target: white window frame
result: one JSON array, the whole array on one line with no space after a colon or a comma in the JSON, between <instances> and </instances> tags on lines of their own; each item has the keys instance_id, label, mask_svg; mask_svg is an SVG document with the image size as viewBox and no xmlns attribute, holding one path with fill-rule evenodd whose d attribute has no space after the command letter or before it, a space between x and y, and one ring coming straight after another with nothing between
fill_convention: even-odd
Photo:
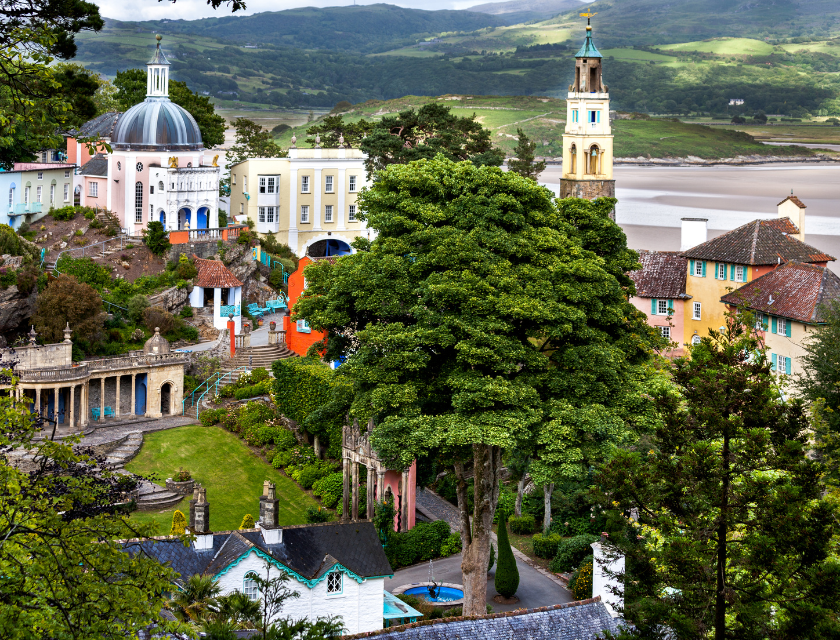
<instances>
[{"instance_id":1,"label":"white window frame","mask_svg":"<svg viewBox=\"0 0 840 640\"><path fill-rule=\"evenodd\" d=\"M236 174L232 174L231 179L232 177L232 184L235 185L237 184L236 179Z\"/></svg>"},{"instance_id":2,"label":"white window frame","mask_svg":"<svg viewBox=\"0 0 840 640\"><path fill-rule=\"evenodd\" d=\"M274 224L275 220L275 213L276 207L266 207L266 222L269 224Z\"/></svg>"},{"instance_id":3,"label":"white window frame","mask_svg":"<svg viewBox=\"0 0 840 640\"><path fill-rule=\"evenodd\" d=\"M243 577L243 594L251 600L255 601L259 599L259 591L255 582L252 577L254 574L250 572Z\"/></svg>"},{"instance_id":4,"label":"white window frame","mask_svg":"<svg viewBox=\"0 0 840 640\"><path fill-rule=\"evenodd\" d=\"M310 177L305 175L301 177L301 193L310 193Z\"/></svg>"},{"instance_id":5,"label":"white window frame","mask_svg":"<svg viewBox=\"0 0 840 640\"><path fill-rule=\"evenodd\" d=\"M788 321L786 318L778 317L777 320L777 334L779 335L786 336L787 332L787 325Z\"/></svg>"},{"instance_id":6,"label":"white window frame","mask_svg":"<svg viewBox=\"0 0 840 640\"><path fill-rule=\"evenodd\" d=\"M300 218L300 222L303 224L309 224L309 205L301 205Z\"/></svg>"},{"instance_id":7,"label":"white window frame","mask_svg":"<svg viewBox=\"0 0 840 640\"><path fill-rule=\"evenodd\" d=\"M669 326L658 326L657 329L658 329L661 336L669 340L671 339L671 327Z\"/></svg>"},{"instance_id":8,"label":"white window frame","mask_svg":"<svg viewBox=\"0 0 840 640\"><path fill-rule=\"evenodd\" d=\"M698 335L694 335L691 340L691 344L694 345L700 344L702 338Z\"/></svg>"},{"instance_id":9,"label":"white window frame","mask_svg":"<svg viewBox=\"0 0 840 640\"><path fill-rule=\"evenodd\" d=\"M142 224L143 202L144 188L142 182L139 181L135 183L135 217L134 222L137 224Z\"/></svg>"},{"instance_id":10,"label":"white window frame","mask_svg":"<svg viewBox=\"0 0 840 640\"><path fill-rule=\"evenodd\" d=\"M333 223L333 210L334 209L333 205L325 205L324 216L324 223Z\"/></svg>"},{"instance_id":11,"label":"white window frame","mask_svg":"<svg viewBox=\"0 0 840 640\"><path fill-rule=\"evenodd\" d=\"M92 180L89 184L89 197L98 197L98 182Z\"/></svg>"},{"instance_id":12,"label":"white window frame","mask_svg":"<svg viewBox=\"0 0 840 640\"><path fill-rule=\"evenodd\" d=\"M700 302L693 302L693 311L692 320L701 320L702 306Z\"/></svg>"},{"instance_id":13,"label":"white window frame","mask_svg":"<svg viewBox=\"0 0 840 640\"><path fill-rule=\"evenodd\" d=\"M270 194L274 194L278 192L277 185L277 178L274 176L268 176L267 179L266 193Z\"/></svg>"},{"instance_id":14,"label":"white window frame","mask_svg":"<svg viewBox=\"0 0 840 640\"><path fill-rule=\"evenodd\" d=\"M244 203L240 203L239 208L240 208L239 213L240 215L244 214Z\"/></svg>"},{"instance_id":15,"label":"white window frame","mask_svg":"<svg viewBox=\"0 0 840 640\"><path fill-rule=\"evenodd\" d=\"M720 280L726 280L726 275L727 265L724 263L717 263L717 272L716 277Z\"/></svg>"},{"instance_id":16,"label":"white window frame","mask_svg":"<svg viewBox=\"0 0 840 640\"><path fill-rule=\"evenodd\" d=\"M353 204L351 204L350 206L349 204L348 215L348 222L355 222L357 221L356 214L357 208L356 210L357 205Z\"/></svg>"},{"instance_id":17,"label":"white window frame","mask_svg":"<svg viewBox=\"0 0 840 640\"><path fill-rule=\"evenodd\" d=\"M69 183L65 183L64 186L63 201L68 203L69 199L70 187Z\"/></svg>"},{"instance_id":18,"label":"white window frame","mask_svg":"<svg viewBox=\"0 0 840 640\"><path fill-rule=\"evenodd\" d=\"M14 203L14 191L15 191L14 187L10 187L9 192L9 210L11 211L13 207Z\"/></svg>"},{"instance_id":19,"label":"white window frame","mask_svg":"<svg viewBox=\"0 0 840 640\"><path fill-rule=\"evenodd\" d=\"M24 203L27 204L30 202L30 195L31 195L30 191L31 187L29 186L25 186L24 193Z\"/></svg>"},{"instance_id":20,"label":"white window frame","mask_svg":"<svg viewBox=\"0 0 840 640\"><path fill-rule=\"evenodd\" d=\"M699 260L698 259L695 263L694 276L702 277L703 273L703 261Z\"/></svg>"},{"instance_id":21,"label":"white window frame","mask_svg":"<svg viewBox=\"0 0 840 640\"><path fill-rule=\"evenodd\" d=\"M668 303L667 299L657 299L657 315L663 315L668 316ZM664 304L664 310L662 309Z\"/></svg>"},{"instance_id":22,"label":"white window frame","mask_svg":"<svg viewBox=\"0 0 840 640\"><path fill-rule=\"evenodd\" d=\"M266 192L266 177L260 175L259 180L259 193L261 194L265 194Z\"/></svg>"},{"instance_id":23,"label":"white window frame","mask_svg":"<svg viewBox=\"0 0 840 640\"><path fill-rule=\"evenodd\" d=\"M39 185L39 186L36 187L36 202L41 203L42 203L42 197L43 187Z\"/></svg>"},{"instance_id":24,"label":"white window frame","mask_svg":"<svg viewBox=\"0 0 840 640\"><path fill-rule=\"evenodd\" d=\"M49 201L52 206L55 202L55 197L56 185L52 184L54 185L50 185L50 199Z\"/></svg>"},{"instance_id":25,"label":"white window frame","mask_svg":"<svg viewBox=\"0 0 840 640\"><path fill-rule=\"evenodd\" d=\"M261 223L265 223L265 207L258 207L258 222Z\"/></svg>"},{"instance_id":26,"label":"white window frame","mask_svg":"<svg viewBox=\"0 0 840 640\"><path fill-rule=\"evenodd\" d=\"M69 178L70 176L70 170L65 170L64 175L65 178Z\"/></svg>"},{"instance_id":27,"label":"white window frame","mask_svg":"<svg viewBox=\"0 0 840 640\"><path fill-rule=\"evenodd\" d=\"M756 312L755 317L756 320L755 325L755 330L764 330L764 318L765 318L764 314L760 312Z\"/></svg>"},{"instance_id":28,"label":"white window frame","mask_svg":"<svg viewBox=\"0 0 840 640\"><path fill-rule=\"evenodd\" d=\"M327 574L326 579L327 595L339 595L343 593L343 574L339 571L334 571Z\"/></svg>"},{"instance_id":29,"label":"white window frame","mask_svg":"<svg viewBox=\"0 0 840 640\"><path fill-rule=\"evenodd\" d=\"M739 265L735 265L735 282L745 282L746 267Z\"/></svg>"},{"instance_id":30,"label":"white window frame","mask_svg":"<svg viewBox=\"0 0 840 640\"><path fill-rule=\"evenodd\" d=\"M247 193L247 175L246 175L244 176L243 177L243 193Z\"/></svg>"},{"instance_id":31,"label":"white window frame","mask_svg":"<svg viewBox=\"0 0 840 640\"><path fill-rule=\"evenodd\" d=\"M37 179L39 180L43 180L44 171L40 171L38 172L37 173Z\"/></svg>"},{"instance_id":32,"label":"white window frame","mask_svg":"<svg viewBox=\"0 0 840 640\"><path fill-rule=\"evenodd\" d=\"M357 191L357 175L349 175L348 178L348 188L349 192L354 193Z\"/></svg>"},{"instance_id":33,"label":"white window frame","mask_svg":"<svg viewBox=\"0 0 840 640\"><path fill-rule=\"evenodd\" d=\"M325 193L334 193L334 176L330 175L324 176L325 186Z\"/></svg>"}]
</instances>

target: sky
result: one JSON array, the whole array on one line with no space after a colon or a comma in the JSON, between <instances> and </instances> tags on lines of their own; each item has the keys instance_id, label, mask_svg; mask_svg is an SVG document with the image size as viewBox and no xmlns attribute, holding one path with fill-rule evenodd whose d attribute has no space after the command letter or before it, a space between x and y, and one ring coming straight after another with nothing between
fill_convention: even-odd
<instances>
[{"instance_id":1,"label":"sky","mask_svg":"<svg viewBox=\"0 0 840 640\"><path fill-rule=\"evenodd\" d=\"M100 12L104 17L128 21L167 19L184 19L189 20L207 17L216 17L230 15L246 15L266 11L276 11L293 8L311 6L323 7L328 6L345 6L353 4L353 0L246 0L247 9L243 12L231 13L229 8L223 6L215 11L207 5L206 0L161 0L93 0L100 8ZM474 5L482 4L488 0L389 0L388 4L409 8L430 10L449 9L464 9ZM380 0L356 0L358 4L372 4Z\"/></svg>"}]
</instances>

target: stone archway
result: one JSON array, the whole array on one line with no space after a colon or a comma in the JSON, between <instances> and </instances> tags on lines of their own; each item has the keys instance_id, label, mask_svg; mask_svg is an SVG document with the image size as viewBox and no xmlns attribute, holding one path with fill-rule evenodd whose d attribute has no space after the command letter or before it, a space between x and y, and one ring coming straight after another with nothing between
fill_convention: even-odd
<instances>
[{"instance_id":1,"label":"stone archway","mask_svg":"<svg viewBox=\"0 0 840 640\"><path fill-rule=\"evenodd\" d=\"M167 382L162 385L160 394L161 402L160 411L161 415L170 415L172 407L173 387L172 383Z\"/></svg>"},{"instance_id":2,"label":"stone archway","mask_svg":"<svg viewBox=\"0 0 840 640\"><path fill-rule=\"evenodd\" d=\"M192 229L194 221L192 211L189 207L182 207L178 212L178 230Z\"/></svg>"}]
</instances>

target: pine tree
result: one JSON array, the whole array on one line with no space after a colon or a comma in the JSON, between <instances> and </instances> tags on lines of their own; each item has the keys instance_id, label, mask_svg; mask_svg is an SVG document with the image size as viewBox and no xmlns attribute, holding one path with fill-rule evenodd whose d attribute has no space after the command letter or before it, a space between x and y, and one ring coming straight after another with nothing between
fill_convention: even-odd
<instances>
[{"instance_id":1,"label":"pine tree","mask_svg":"<svg viewBox=\"0 0 840 640\"><path fill-rule=\"evenodd\" d=\"M239 528L240 530L251 529L255 528L255 522L251 514L246 514L243 518Z\"/></svg>"},{"instance_id":2,"label":"pine tree","mask_svg":"<svg viewBox=\"0 0 840 640\"><path fill-rule=\"evenodd\" d=\"M490 549L490 557L488 565L488 573L491 571L496 561L495 546L491 544Z\"/></svg>"},{"instance_id":3,"label":"pine tree","mask_svg":"<svg viewBox=\"0 0 840 640\"><path fill-rule=\"evenodd\" d=\"M502 596L506 598L511 598L516 593L519 583L519 573L509 540L507 529L507 515L500 512L497 535L498 541L498 560L494 583L497 592Z\"/></svg>"},{"instance_id":4,"label":"pine tree","mask_svg":"<svg viewBox=\"0 0 840 640\"><path fill-rule=\"evenodd\" d=\"M173 514L172 523L170 531L170 535L184 535L187 523L185 516L180 510L176 510Z\"/></svg>"},{"instance_id":5,"label":"pine tree","mask_svg":"<svg viewBox=\"0 0 840 640\"><path fill-rule=\"evenodd\" d=\"M546 161L535 162L535 155L536 143L530 140L526 134L521 129L517 129L518 139L518 144L514 150L515 158L508 161L508 169L524 177L536 181L539 175L546 167Z\"/></svg>"}]
</instances>

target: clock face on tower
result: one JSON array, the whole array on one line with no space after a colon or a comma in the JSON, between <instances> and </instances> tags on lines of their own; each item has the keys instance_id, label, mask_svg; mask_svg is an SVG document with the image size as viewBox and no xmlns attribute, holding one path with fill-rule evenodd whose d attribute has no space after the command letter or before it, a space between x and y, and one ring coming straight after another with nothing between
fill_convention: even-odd
<instances>
[{"instance_id":1,"label":"clock face on tower","mask_svg":"<svg viewBox=\"0 0 840 640\"><path fill-rule=\"evenodd\" d=\"M139 161L136 165L136 169L138 172L142 172L143 168L144 168L142 163L140 162Z\"/></svg>"}]
</instances>

